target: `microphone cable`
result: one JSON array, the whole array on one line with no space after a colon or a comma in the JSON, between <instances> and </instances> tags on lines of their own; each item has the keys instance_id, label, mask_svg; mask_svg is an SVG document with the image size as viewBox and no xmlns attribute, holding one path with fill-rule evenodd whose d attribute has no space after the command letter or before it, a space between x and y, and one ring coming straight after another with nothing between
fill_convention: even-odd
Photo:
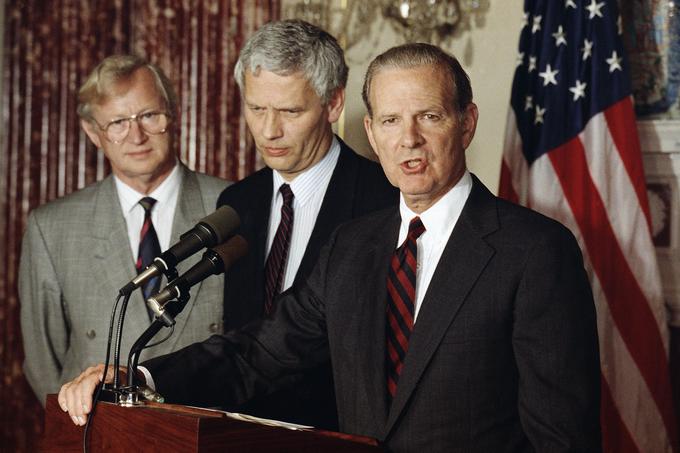
<instances>
[{"instance_id":1,"label":"microphone cable","mask_svg":"<svg viewBox=\"0 0 680 453\"><path fill-rule=\"evenodd\" d=\"M97 386L97 390L92 401L92 407L85 426L83 434L83 449L84 453L87 453L88 449L87 441L92 420L95 414L97 404L100 398L102 390L106 381L110 356L111 346L116 316L115 317L122 295L121 293L116 297L110 317L110 323L108 333L107 345L104 366L102 382ZM125 298L122 304L127 305L130 296L129 294L124 296Z\"/></svg>"}]
</instances>

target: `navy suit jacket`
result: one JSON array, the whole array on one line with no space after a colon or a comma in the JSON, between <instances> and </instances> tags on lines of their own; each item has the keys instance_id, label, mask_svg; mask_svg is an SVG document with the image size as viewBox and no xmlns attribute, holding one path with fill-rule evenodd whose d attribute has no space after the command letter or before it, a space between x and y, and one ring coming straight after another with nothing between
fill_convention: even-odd
<instances>
[{"instance_id":1,"label":"navy suit jacket","mask_svg":"<svg viewBox=\"0 0 680 453\"><path fill-rule=\"evenodd\" d=\"M396 394L390 406L386 402L385 365L385 281L390 259L396 245L400 219L397 207L380 211L342 226L331 237L309 277L282 294L271 317L146 363L160 392L168 401L204 405L244 401L266 390L272 381L331 359L341 431L375 437L393 452L597 452L601 450L599 419L599 357L594 304L578 244L566 227L537 213L494 197L475 177L473 189L446 246L424 298L411 338Z\"/></svg>"},{"instance_id":2,"label":"navy suit jacket","mask_svg":"<svg viewBox=\"0 0 680 453\"><path fill-rule=\"evenodd\" d=\"M249 243L249 253L227 270L225 276L224 331L239 328L263 315L264 303L264 266L266 259L266 246L273 187L272 169L264 168L223 191L218 200L218 206L227 205L233 207L240 216L241 224L238 231ZM333 231L342 223L371 212L398 204L398 190L390 185L380 165L358 155L339 139L341 148L340 155L323 199L322 205L295 279L300 282L308 275L316 262L321 249ZM307 372L305 378L272 395L267 396L243 406L227 408L260 416L306 424L333 430L337 429L337 418L330 366L326 365ZM298 381L299 376L290 380Z\"/></svg>"}]
</instances>

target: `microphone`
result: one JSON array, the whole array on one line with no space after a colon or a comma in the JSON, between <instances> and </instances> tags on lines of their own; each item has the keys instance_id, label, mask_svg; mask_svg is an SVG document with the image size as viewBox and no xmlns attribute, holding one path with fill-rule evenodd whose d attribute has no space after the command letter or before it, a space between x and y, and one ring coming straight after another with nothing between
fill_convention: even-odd
<instances>
[{"instance_id":1,"label":"microphone","mask_svg":"<svg viewBox=\"0 0 680 453\"><path fill-rule=\"evenodd\" d=\"M150 265L127 284L119 292L123 295L128 295L149 280L173 268L180 262L203 248L224 242L240 224L239 216L232 207L224 205L211 214L200 220L195 227L181 235L179 241L155 259Z\"/></svg>"},{"instance_id":2,"label":"microphone","mask_svg":"<svg viewBox=\"0 0 680 453\"><path fill-rule=\"evenodd\" d=\"M222 273L227 269L237 260L246 254L248 249L248 245L245 239L240 235L235 235L224 243L216 247L207 250L200 261L175 280L166 286L163 290L147 299L146 303L156 315L156 317L161 319L167 325L166 321L170 321L172 326L172 321L166 318L164 306L170 301L178 298L188 292L189 288L210 276Z\"/></svg>"}]
</instances>

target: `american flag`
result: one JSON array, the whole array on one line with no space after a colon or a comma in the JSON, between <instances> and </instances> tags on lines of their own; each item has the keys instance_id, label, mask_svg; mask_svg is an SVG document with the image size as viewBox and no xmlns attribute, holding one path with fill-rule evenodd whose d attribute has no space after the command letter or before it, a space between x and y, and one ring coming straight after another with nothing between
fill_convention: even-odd
<instances>
[{"instance_id":1,"label":"american flag","mask_svg":"<svg viewBox=\"0 0 680 453\"><path fill-rule=\"evenodd\" d=\"M678 442L668 365L668 333L661 283L650 232L651 224L640 149L631 97L631 88L621 37L621 25L616 0L525 0L524 16L507 124L499 191L501 196L534 209L559 220L570 228L577 238L583 251L596 302L601 358L601 416L604 451L609 452L659 452L678 451Z\"/></svg>"}]
</instances>

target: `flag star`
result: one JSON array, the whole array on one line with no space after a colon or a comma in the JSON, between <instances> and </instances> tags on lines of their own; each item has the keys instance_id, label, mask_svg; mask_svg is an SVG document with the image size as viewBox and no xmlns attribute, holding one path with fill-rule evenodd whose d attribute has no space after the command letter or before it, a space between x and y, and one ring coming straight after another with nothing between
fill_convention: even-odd
<instances>
[{"instance_id":1,"label":"flag star","mask_svg":"<svg viewBox=\"0 0 680 453\"><path fill-rule=\"evenodd\" d=\"M526 27L528 25L529 19L529 12L524 12L522 22L521 21L522 28Z\"/></svg>"},{"instance_id":2,"label":"flag star","mask_svg":"<svg viewBox=\"0 0 680 453\"><path fill-rule=\"evenodd\" d=\"M530 55L529 60L528 72L531 72L536 69L537 65L537 57L533 56L531 56Z\"/></svg>"},{"instance_id":3,"label":"flag star","mask_svg":"<svg viewBox=\"0 0 680 453\"><path fill-rule=\"evenodd\" d=\"M516 59L516 67L522 66L523 65L524 53L525 52L519 52Z\"/></svg>"},{"instance_id":4,"label":"flag star","mask_svg":"<svg viewBox=\"0 0 680 453\"><path fill-rule=\"evenodd\" d=\"M563 30L562 24L557 28L557 32L553 33L552 35L556 40L556 46L558 47L562 44L567 45L566 37L566 33Z\"/></svg>"},{"instance_id":5,"label":"flag star","mask_svg":"<svg viewBox=\"0 0 680 453\"><path fill-rule=\"evenodd\" d=\"M576 85L573 87L569 87L569 91L573 93L573 101L575 101L579 99L580 98L584 98L585 96L585 89L587 85L585 82L581 82L578 80L576 80Z\"/></svg>"},{"instance_id":6,"label":"flag star","mask_svg":"<svg viewBox=\"0 0 680 453\"><path fill-rule=\"evenodd\" d=\"M546 85L552 84L557 85L556 76L557 75L559 71L555 69L553 71L550 64L548 64L544 72L539 72L539 76L543 78L543 86L548 86Z\"/></svg>"},{"instance_id":7,"label":"flag star","mask_svg":"<svg viewBox=\"0 0 680 453\"><path fill-rule=\"evenodd\" d=\"M616 70L622 70L621 64L622 58L618 56L616 51L614 50L611 57L607 59L606 60L606 61L609 65L609 72L611 73L615 71Z\"/></svg>"},{"instance_id":8,"label":"flag star","mask_svg":"<svg viewBox=\"0 0 680 453\"><path fill-rule=\"evenodd\" d=\"M535 115L534 124L544 123L544 118L543 118L546 111L546 108L541 108L540 106L536 105L535 111Z\"/></svg>"},{"instance_id":9,"label":"flag star","mask_svg":"<svg viewBox=\"0 0 680 453\"><path fill-rule=\"evenodd\" d=\"M526 96L525 99L525 106L524 110L526 111L530 110L533 106L533 96Z\"/></svg>"},{"instance_id":10,"label":"flag star","mask_svg":"<svg viewBox=\"0 0 680 453\"><path fill-rule=\"evenodd\" d=\"M575 4L573 0L566 0L565 3L565 8L569 8L570 7L576 9L577 9L577 5Z\"/></svg>"},{"instance_id":11,"label":"flag star","mask_svg":"<svg viewBox=\"0 0 680 453\"><path fill-rule=\"evenodd\" d=\"M593 42L588 40L589 39L585 39L584 42L584 46L582 49L583 52L582 59L584 61L592 55Z\"/></svg>"},{"instance_id":12,"label":"flag star","mask_svg":"<svg viewBox=\"0 0 680 453\"><path fill-rule=\"evenodd\" d=\"M542 16L536 16L533 18L532 33L532 34L535 33L541 29L541 24Z\"/></svg>"},{"instance_id":13,"label":"flag star","mask_svg":"<svg viewBox=\"0 0 680 453\"><path fill-rule=\"evenodd\" d=\"M593 19L596 15L597 16L601 18L603 17L601 10L605 3L603 2L598 3L596 0L591 0L591 2L586 8L589 12L589 19Z\"/></svg>"}]
</instances>

